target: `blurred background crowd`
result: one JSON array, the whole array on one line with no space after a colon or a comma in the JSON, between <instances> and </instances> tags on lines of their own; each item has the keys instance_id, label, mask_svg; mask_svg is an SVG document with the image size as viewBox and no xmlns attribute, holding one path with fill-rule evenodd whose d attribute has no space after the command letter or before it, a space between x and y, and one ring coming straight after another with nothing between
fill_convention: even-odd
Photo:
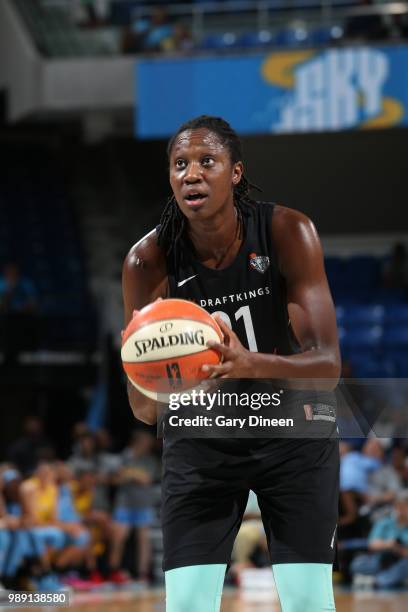
<instances>
[{"instance_id":1,"label":"blurred background crowd","mask_svg":"<svg viewBox=\"0 0 408 612\"><path fill-rule=\"evenodd\" d=\"M140 428L132 432L124 449L114 449L109 432L105 429L91 431L84 422L75 423L70 439L71 449L69 456L63 459L58 458L57 448L44 429L44 423L39 417L32 415L25 418L22 435L14 441L6 451L7 461L0 465L0 571L4 587L27 590L55 590L66 585L82 591L102 586L145 585L154 578L152 550L152 529L158 527L158 502L160 498L160 449L158 441L150 431Z\"/></svg>"},{"instance_id":2,"label":"blurred background crowd","mask_svg":"<svg viewBox=\"0 0 408 612\"><path fill-rule=\"evenodd\" d=\"M41 419L31 414L25 418L22 434L6 450L6 460L0 466L0 573L3 587L36 590L53 590L68 586L80 591L99 589L138 588L161 580L160 487L160 441L146 428L140 427L132 432L124 449L116 447L107 429L91 430L84 421L76 422L70 434L70 450L68 456L61 458ZM335 579L339 584L366 587L394 588L403 586L408 578L408 443L400 440L370 438L366 440L341 441L340 502L339 506L338 545ZM251 492L243 522L234 547L228 580L230 584L238 584L244 569L268 567L270 563L266 539L255 494Z\"/></svg>"}]
</instances>

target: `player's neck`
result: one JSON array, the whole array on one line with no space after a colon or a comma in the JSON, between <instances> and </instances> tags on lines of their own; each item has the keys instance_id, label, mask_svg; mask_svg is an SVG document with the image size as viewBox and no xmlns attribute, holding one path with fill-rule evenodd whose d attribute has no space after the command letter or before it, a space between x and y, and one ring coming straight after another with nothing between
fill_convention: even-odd
<instances>
[{"instance_id":1,"label":"player's neck","mask_svg":"<svg viewBox=\"0 0 408 612\"><path fill-rule=\"evenodd\" d=\"M233 260L238 252L242 241L240 229L240 218L235 207L228 209L228 212L216 218L201 221L193 226L189 227L189 237L194 248L197 257L205 266L216 268L222 268L228 266Z\"/></svg>"}]
</instances>

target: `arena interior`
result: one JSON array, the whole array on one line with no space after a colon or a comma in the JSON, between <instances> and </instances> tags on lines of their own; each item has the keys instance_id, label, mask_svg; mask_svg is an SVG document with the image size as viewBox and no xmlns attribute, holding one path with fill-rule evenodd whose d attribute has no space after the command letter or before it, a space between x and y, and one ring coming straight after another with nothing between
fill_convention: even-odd
<instances>
[{"instance_id":1,"label":"arena interior","mask_svg":"<svg viewBox=\"0 0 408 612\"><path fill-rule=\"evenodd\" d=\"M353 407L353 423L339 415L341 440L340 509L334 577L337 611L401 612L408 608L408 389L408 208L406 203L408 98L408 3L364 0L163 1L133 0L0 0L0 125L2 160L0 170L0 608L10 605L9 593L69 593L71 608L84 612L95 610L151 612L165 610L160 519L161 441L154 428L135 420L129 407L120 356L123 315L121 276L123 260L131 245L156 226L170 193L165 143L181 122L203 113L224 116L242 137L247 175L263 191L258 198L301 210L314 221L323 243L326 270L335 303L342 356L343 395ZM225 585L222 612L280 611L256 499L251 499L237 539ZM399 546L373 550L373 533L379 538L391 521ZM13 603L25 608L28 598ZM120 517L124 507L131 522Z\"/></svg>"}]
</instances>

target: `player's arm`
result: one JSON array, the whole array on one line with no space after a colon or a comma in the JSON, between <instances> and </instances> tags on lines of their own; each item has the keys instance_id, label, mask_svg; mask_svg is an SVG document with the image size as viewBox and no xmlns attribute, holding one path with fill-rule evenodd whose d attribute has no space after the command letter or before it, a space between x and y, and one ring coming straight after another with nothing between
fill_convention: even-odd
<instances>
[{"instance_id":1,"label":"player's arm","mask_svg":"<svg viewBox=\"0 0 408 612\"><path fill-rule=\"evenodd\" d=\"M124 322L126 327L132 319L134 311L142 308L160 297L165 297L167 281L167 275L164 255L156 243L156 234L154 230L144 238L131 249L124 262L122 277L122 285L124 308ZM128 381L127 385L129 401L134 415L137 419L151 425L155 424L157 420L157 402L148 398L142 394Z\"/></svg>"},{"instance_id":2,"label":"player's arm","mask_svg":"<svg viewBox=\"0 0 408 612\"><path fill-rule=\"evenodd\" d=\"M277 250L280 271L286 282L288 311L291 325L301 349L300 353L286 357L260 355L257 369L259 377L269 376L272 370L276 378L313 378L332 379L334 387L337 383L341 367L335 310L325 272L323 254L319 238L313 223L303 213L277 205L272 230L272 238ZM267 367L270 361L273 368Z\"/></svg>"},{"instance_id":3,"label":"player's arm","mask_svg":"<svg viewBox=\"0 0 408 612\"><path fill-rule=\"evenodd\" d=\"M283 207L277 206L273 216L272 238L276 249L281 273L286 282L287 292L288 310L292 328L302 351L288 356L251 352L244 348L237 337L218 316L217 320L225 336L224 346L217 343L210 343L223 354L224 360L221 365L204 367L211 374L234 378L273 378L288 381L298 379L328 379L321 383L324 388L333 389L337 384L340 373L340 362L335 311L327 281L320 242L312 222L302 213Z\"/></svg>"}]
</instances>

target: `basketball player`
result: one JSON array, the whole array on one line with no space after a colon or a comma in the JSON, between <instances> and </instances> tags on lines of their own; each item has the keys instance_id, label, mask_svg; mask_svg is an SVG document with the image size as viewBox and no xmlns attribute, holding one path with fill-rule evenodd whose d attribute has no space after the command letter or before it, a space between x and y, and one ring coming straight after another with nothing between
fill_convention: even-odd
<instances>
[{"instance_id":1,"label":"basketball player","mask_svg":"<svg viewBox=\"0 0 408 612\"><path fill-rule=\"evenodd\" d=\"M316 231L310 220L298 211L269 203L255 202L249 195L251 186L244 173L240 140L227 122L218 117L202 116L183 124L168 144L170 182L173 193L162 214L161 223L130 250L123 267L123 289L126 326L136 310L159 298L174 297L195 300L210 312L223 311L217 318L225 337L223 344L215 345L224 356L223 364L207 367L207 371L221 377L277 379L313 378L338 380L340 365L335 313L324 270L322 251ZM250 490L257 494L272 560L273 570L283 612L319 612L335 610L331 579L338 503L338 444L334 439L202 439L164 440L162 518L167 612L219 612L225 572ZM144 397L129 383L129 398L135 417L151 425L156 422L156 403Z\"/></svg>"}]
</instances>

